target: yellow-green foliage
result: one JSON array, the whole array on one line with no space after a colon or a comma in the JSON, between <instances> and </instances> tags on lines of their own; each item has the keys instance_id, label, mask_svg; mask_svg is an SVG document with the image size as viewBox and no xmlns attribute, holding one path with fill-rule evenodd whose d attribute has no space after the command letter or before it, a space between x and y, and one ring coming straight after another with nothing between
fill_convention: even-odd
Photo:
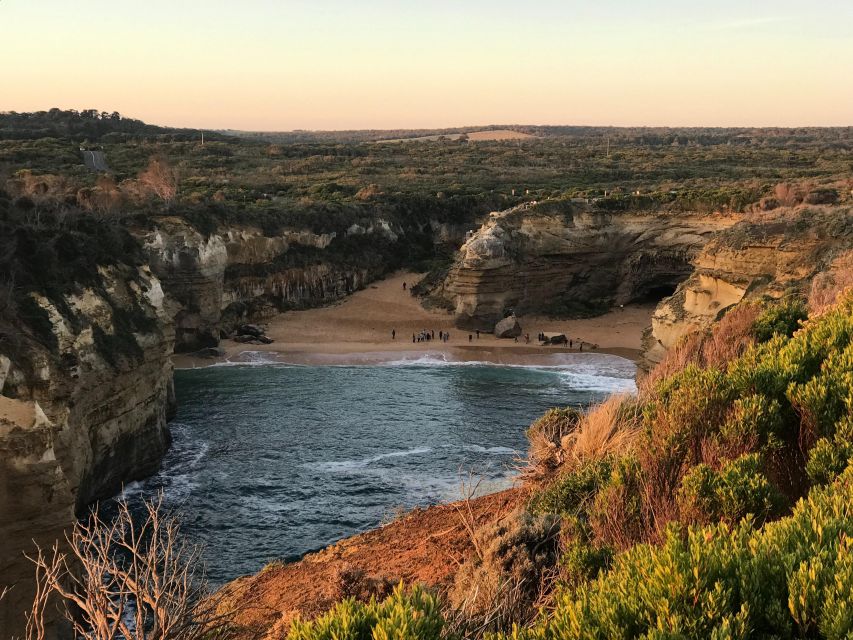
<instances>
[{"instance_id":1,"label":"yellow-green foliage","mask_svg":"<svg viewBox=\"0 0 853 640\"><path fill-rule=\"evenodd\" d=\"M853 304L851 294L832 310L802 325L793 335L790 309L769 315L767 336L730 364L705 368L693 365L660 381L642 400L642 435L630 451L569 465L533 498L533 510L561 514L565 536L560 563L562 582L554 602L533 625L495 636L491 640L806 638L853 638ZM343 640L367 638L435 638L442 628L435 601L419 591L408 597L400 588L386 603L361 605L348 600L314 623L295 625L288 640ZM795 495L808 494L792 506Z\"/></svg>"},{"instance_id":2,"label":"yellow-green foliage","mask_svg":"<svg viewBox=\"0 0 853 640\"><path fill-rule=\"evenodd\" d=\"M727 524L689 528L685 533L671 528L661 546L642 544L617 557L611 570L576 590L565 590L559 597L554 611L529 630L516 630L512 635L526 639L639 638L780 638L809 637L834 639L849 638L853 628L853 466L835 484L814 490L797 504L791 516L756 530L746 521L731 528Z\"/></svg>"},{"instance_id":3,"label":"yellow-green foliage","mask_svg":"<svg viewBox=\"0 0 853 640\"><path fill-rule=\"evenodd\" d=\"M810 483L827 483L845 468L853 450L853 299L848 296L833 310L800 327L800 305L786 302L779 309L771 307L760 315L765 341L752 346L740 357L721 367L689 366L659 382L642 400L641 436L624 464L612 455L603 461L569 468L533 499L534 509L591 518L597 543L623 548L637 542L661 539L667 522L695 523L734 522L751 514L759 523L784 513Z\"/></svg>"},{"instance_id":4,"label":"yellow-green foliage","mask_svg":"<svg viewBox=\"0 0 853 640\"><path fill-rule=\"evenodd\" d=\"M681 513L695 521L707 523L721 521L733 523L749 515L762 522L777 514L783 498L762 473L760 459L757 454L747 454L733 461L726 462L720 470L716 471L704 463L693 467L683 478L678 498Z\"/></svg>"},{"instance_id":5,"label":"yellow-green foliage","mask_svg":"<svg viewBox=\"0 0 853 640\"><path fill-rule=\"evenodd\" d=\"M382 603L374 599L366 603L357 601L351 598L341 601L325 614L310 622L294 621L286 640L438 640L444 628L444 621L437 598L418 587L406 590L401 583Z\"/></svg>"}]
</instances>

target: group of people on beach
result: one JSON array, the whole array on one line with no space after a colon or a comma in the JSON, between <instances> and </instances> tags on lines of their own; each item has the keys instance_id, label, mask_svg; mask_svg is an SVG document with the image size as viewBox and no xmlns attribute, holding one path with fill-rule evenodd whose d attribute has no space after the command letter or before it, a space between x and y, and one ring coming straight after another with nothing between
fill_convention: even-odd
<instances>
[{"instance_id":1,"label":"group of people on beach","mask_svg":"<svg viewBox=\"0 0 853 640\"><path fill-rule=\"evenodd\" d=\"M421 342L428 342L436 339L436 334L434 330L429 330L425 329L416 334L412 333L412 343ZM438 340L445 343L449 341L450 336L449 332L439 331L438 336Z\"/></svg>"},{"instance_id":2,"label":"group of people on beach","mask_svg":"<svg viewBox=\"0 0 853 640\"><path fill-rule=\"evenodd\" d=\"M565 338L565 336L562 336L569 348L572 349L577 345L578 351L582 352L586 344L593 349L597 349L599 345L597 344L591 343L578 339ZM544 332L540 332L537 336L537 340L541 343L556 344L552 342L549 342L548 337Z\"/></svg>"}]
</instances>

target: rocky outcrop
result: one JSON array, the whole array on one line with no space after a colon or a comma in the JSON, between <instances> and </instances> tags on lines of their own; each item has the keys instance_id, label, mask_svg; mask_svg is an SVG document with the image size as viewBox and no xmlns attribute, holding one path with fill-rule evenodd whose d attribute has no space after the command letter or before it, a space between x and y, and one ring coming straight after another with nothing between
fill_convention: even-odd
<instances>
[{"instance_id":1,"label":"rocky outcrop","mask_svg":"<svg viewBox=\"0 0 853 640\"><path fill-rule=\"evenodd\" d=\"M146 252L152 270L160 279L167 294L178 303L175 315L176 351L193 351L218 344L221 331L228 332L243 321L260 319L288 309L312 307L335 301L363 287L370 281L382 275L385 265L367 259L360 265L340 261L335 251L326 251L337 234L317 234L307 231L283 231L268 237L259 228L238 226L221 229L209 235L202 234L181 218L158 218L154 228L136 231ZM346 232L351 237L379 234L389 242L397 242L397 232L381 222L367 228L355 226Z\"/></svg>"},{"instance_id":2,"label":"rocky outcrop","mask_svg":"<svg viewBox=\"0 0 853 640\"><path fill-rule=\"evenodd\" d=\"M511 315L498 322L494 328L494 334L496 338L515 338L521 335L522 331L522 328L515 315Z\"/></svg>"},{"instance_id":3,"label":"rocky outcrop","mask_svg":"<svg viewBox=\"0 0 853 640\"><path fill-rule=\"evenodd\" d=\"M833 272L833 264L853 247L853 216L849 207L804 207L756 214L714 237L694 259L695 268L690 277L680 284L674 294L660 303L653 316L651 329L646 333L644 344L644 364L648 368L660 361L668 349L674 345L685 335L706 329L730 308L746 298L777 298L793 294L807 294L815 275Z\"/></svg>"},{"instance_id":4,"label":"rocky outcrop","mask_svg":"<svg viewBox=\"0 0 853 640\"><path fill-rule=\"evenodd\" d=\"M595 313L610 306L644 298L661 290L671 292L692 270L691 261L714 233L735 223L738 218L721 215L678 214L612 213L600 211L587 204L567 201L553 201L520 206L506 211L492 213L488 221L465 242L444 284L441 294L455 311L459 326L490 330L510 309L516 313L543 312L564 315Z\"/></svg>"},{"instance_id":5,"label":"rocky outcrop","mask_svg":"<svg viewBox=\"0 0 853 640\"><path fill-rule=\"evenodd\" d=\"M49 298L33 293L22 317L25 323L3 338L0 408L0 587L14 587L0 605L0 629L12 633L22 621L22 608L29 603L32 567L21 553L33 550L33 542L49 547L92 500L113 495L124 483L147 476L157 469L170 440L166 417L172 400L172 313L158 279L145 267L121 265L100 268L99 284Z\"/></svg>"}]
</instances>

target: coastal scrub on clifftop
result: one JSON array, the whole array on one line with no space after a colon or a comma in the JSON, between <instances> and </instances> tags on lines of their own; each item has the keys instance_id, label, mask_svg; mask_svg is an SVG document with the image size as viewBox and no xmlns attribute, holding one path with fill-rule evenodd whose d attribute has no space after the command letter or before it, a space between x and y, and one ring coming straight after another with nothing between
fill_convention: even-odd
<instances>
[{"instance_id":1,"label":"coastal scrub on clifftop","mask_svg":"<svg viewBox=\"0 0 853 640\"><path fill-rule=\"evenodd\" d=\"M321 638L401 637L427 639L449 637L534 638L605 638L668 637L701 638L792 637L847 638L853 629L850 541L853 537L853 431L850 418L853 394L853 298L848 292L831 308L813 297L810 318L804 302L742 303L699 339L685 344L648 379L637 397L613 399L585 415L574 411L552 411L530 428L531 450L525 484L530 498L516 511L497 514L491 525L467 517L469 506L461 505L456 516L470 525L470 551L447 591L433 593L400 585L386 601L359 590L311 622L293 621L292 611L282 611L281 624L264 623L267 638L302 640ZM269 567L263 578L234 586L236 597L257 597L256 588L289 590L294 586L274 579L284 568Z\"/></svg>"},{"instance_id":2,"label":"coastal scrub on clifftop","mask_svg":"<svg viewBox=\"0 0 853 640\"><path fill-rule=\"evenodd\" d=\"M412 545L428 540L454 555L447 571L382 575L382 557L369 566L374 577L327 565L324 576L338 581L309 611L283 605L258 622L247 605L240 612L248 625L306 637L339 627L395 634L408 615L418 634L509 632L513 621L538 634L558 634L571 626L533 622L539 604L557 606L607 636L614 590L651 554L668 553L696 536L737 537L751 552L779 518L790 518L794 502L822 483L827 501L843 491L849 444L848 300L819 316L813 312L850 279L849 129L624 129L577 127L516 127L517 140L438 139L400 145L400 132L231 136L155 127L113 113L55 111L0 114L0 588L0 630L20 633L33 591L32 566L22 555L36 543L48 549L91 504L154 472L170 445L173 353L215 346L239 324L336 301L399 268L429 273L416 291L438 310L454 309L457 324L490 330L508 311L529 310L564 318L597 313L631 300L660 301L647 350L649 364L661 360L636 399L619 398L585 416L569 410L549 413L533 428L527 499L513 495L444 509L453 526L428 514ZM777 615L768 623L759 604L721 580L699 623L693 610L672 612L659 627L698 636L710 629L769 629L777 635L829 633L844 626L818 605L846 601L809 573L766 596ZM398 590L389 604L343 604L323 622L289 627L295 614L319 614L341 596L381 597L403 576L426 581L425 591ZM624 628L629 636L656 628L646 604L634 604ZM813 313L801 329L802 299L809 297ZM824 546L821 562L847 548L841 536L838 549ZM273 566L263 579L284 594ZM97 151L110 171L89 167ZM512 603L493 600L511 584ZM309 579L293 586L313 598ZM576 596L597 604L575 611ZM341 616L357 616L361 627L341 623ZM688 521L708 525L686 535Z\"/></svg>"}]
</instances>

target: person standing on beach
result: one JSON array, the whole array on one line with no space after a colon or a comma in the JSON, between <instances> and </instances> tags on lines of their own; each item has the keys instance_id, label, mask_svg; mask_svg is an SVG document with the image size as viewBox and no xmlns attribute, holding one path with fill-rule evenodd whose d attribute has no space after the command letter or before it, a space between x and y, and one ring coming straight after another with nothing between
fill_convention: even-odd
<instances>
[{"instance_id":1,"label":"person standing on beach","mask_svg":"<svg viewBox=\"0 0 853 640\"><path fill-rule=\"evenodd\" d=\"M402 283L402 287L405 292L407 288L407 283L405 281Z\"/></svg>"},{"instance_id":2,"label":"person standing on beach","mask_svg":"<svg viewBox=\"0 0 853 640\"><path fill-rule=\"evenodd\" d=\"M476 330L476 335L478 340L480 337L480 331L478 330Z\"/></svg>"},{"instance_id":3,"label":"person standing on beach","mask_svg":"<svg viewBox=\"0 0 853 640\"><path fill-rule=\"evenodd\" d=\"M395 328L392 328L392 333L391 331L392 339L393 340L397 339L396 338L396 332Z\"/></svg>"},{"instance_id":4,"label":"person standing on beach","mask_svg":"<svg viewBox=\"0 0 853 640\"><path fill-rule=\"evenodd\" d=\"M412 338L412 342L415 343L416 343L416 336L414 332L413 331Z\"/></svg>"},{"instance_id":5,"label":"person standing on beach","mask_svg":"<svg viewBox=\"0 0 853 640\"><path fill-rule=\"evenodd\" d=\"M473 338L472 334L469 334L469 342L471 342Z\"/></svg>"}]
</instances>

